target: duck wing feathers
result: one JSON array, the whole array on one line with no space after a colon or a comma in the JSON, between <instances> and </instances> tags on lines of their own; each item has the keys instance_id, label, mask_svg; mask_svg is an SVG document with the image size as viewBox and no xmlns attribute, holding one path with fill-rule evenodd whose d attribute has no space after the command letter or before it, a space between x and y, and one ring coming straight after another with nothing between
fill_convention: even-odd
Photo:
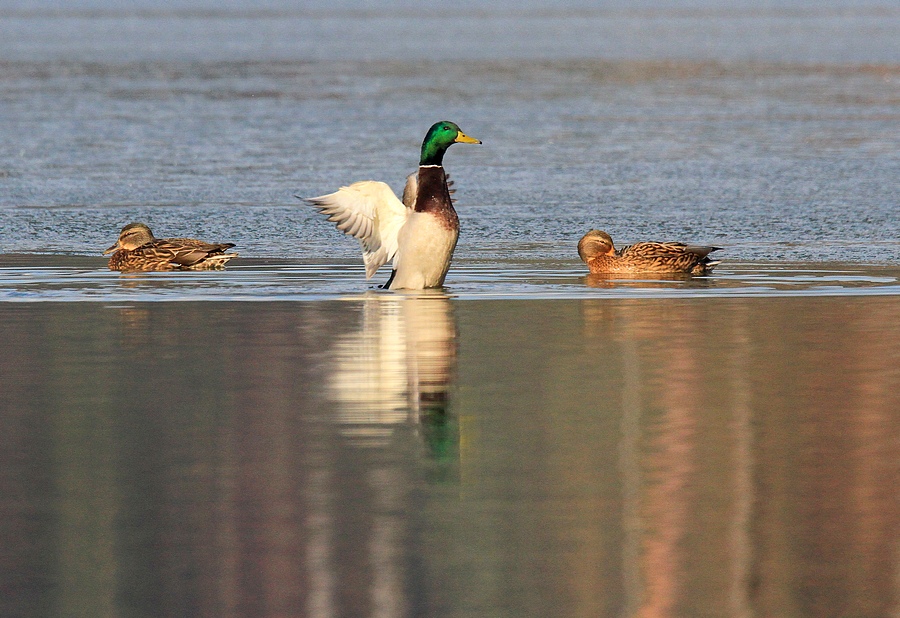
<instances>
[{"instance_id":1,"label":"duck wing feathers","mask_svg":"<svg viewBox=\"0 0 900 618\"><path fill-rule=\"evenodd\" d=\"M640 242L624 247L616 252L619 257L628 260L632 265L646 268L648 272L694 272L698 274L704 270L710 270L719 262L711 262L707 256L712 252L720 249L719 247L703 246L693 246L678 242Z\"/></svg>"},{"instance_id":2,"label":"duck wing feathers","mask_svg":"<svg viewBox=\"0 0 900 618\"><path fill-rule=\"evenodd\" d=\"M362 247L367 279L371 278L382 265L394 258L398 248L398 233L407 220L411 209L405 206L386 183L375 181L360 181L344 187L333 193L305 200L317 208L321 213L328 216L328 220L336 224L337 229L358 239Z\"/></svg>"},{"instance_id":3,"label":"duck wing feathers","mask_svg":"<svg viewBox=\"0 0 900 618\"><path fill-rule=\"evenodd\" d=\"M213 244L190 238L158 239L137 249L145 258L151 258L158 261L171 263L187 268L195 265L211 256L219 255L236 245L232 243Z\"/></svg>"}]
</instances>

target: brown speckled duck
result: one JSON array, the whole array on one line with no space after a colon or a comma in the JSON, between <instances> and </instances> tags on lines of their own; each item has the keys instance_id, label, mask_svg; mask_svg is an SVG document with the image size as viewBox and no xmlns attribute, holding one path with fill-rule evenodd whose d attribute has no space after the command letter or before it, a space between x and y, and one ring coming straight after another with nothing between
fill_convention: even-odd
<instances>
[{"instance_id":1,"label":"brown speckled duck","mask_svg":"<svg viewBox=\"0 0 900 618\"><path fill-rule=\"evenodd\" d=\"M706 246L692 246L677 242L639 242L616 250L609 234L599 230L590 230L578 242L578 254L588 266L592 274L633 273L681 273L697 275L709 274L719 262L710 260L708 254L721 248Z\"/></svg>"},{"instance_id":2,"label":"brown speckled duck","mask_svg":"<svg viewBox=\"0 0 900 618\"><path fill-rule=\"evenodd\" d=\"M114 252L107 263L110 269L116 271L159 271L182 270L206 270L223 268L224 264L238 254L224 252L236 245L232 243L212 244L194 239L182 238L156 239L148 226L142 223L130 223L123 228L116 243L103 252L104 255Z\"/></svg>"}]
</instances>

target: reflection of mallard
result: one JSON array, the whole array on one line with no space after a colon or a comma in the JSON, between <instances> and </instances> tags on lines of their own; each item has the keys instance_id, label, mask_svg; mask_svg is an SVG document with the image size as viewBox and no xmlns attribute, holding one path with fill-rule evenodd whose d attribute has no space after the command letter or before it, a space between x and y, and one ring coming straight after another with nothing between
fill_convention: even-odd
<instances>
[{"instance_id":1,"label":"reflection of mallard","mask_svg":"<svg viewBox=\"0 0 900 618\"><path fill-rule=\"evenodd\" d=\"M114 251L107 264L111 270L122 271L158 271L181 270L201 270L222 268L227 261L239 254L224 252L235 245L233 243L211 244L196 239L182 238L156 239L148 226L142 223L131 223L123 228L116 243L104 251L104 255Z\"/></svg>"},{"instance_id":2,"label":"reflection of mallard","mask_svg":"<svg viewBox=\"0 0 900 618\"><path fill-rule=\"evenodd\" d=\"M693 246L678 242L640 242L616 250L609 234L598 230L591 230L581 238L578 244L578 253L593 274L620 273L685 273L700 275L709 273L719 262L710 260L708 255L720 248L707 246Z\"/></svg>"},{"instance_id":3,"label":"reflection of mallard","mask_svg":"<svg viewBox=\"0 0 900 618\"><path fill-rule=\"evenodd\" d=\"M309 199L341 231L358 239L362 246L367 278L371 277L386 262L393 260L392 275L384 287L391 289L422 289L442 286L458 239L459 223L452 202L442 160L447 148L454 143L482 143L464 134L455 123L445 121L437 123L430 128L423 142L419 167L414 182L408 182L402 203L386 183L374 181L356 182L331 194Z\"/></svg>"},{"instance_id":4,"label":"reflection of mallard","mask_svg":"<svg viewBox=\"0 0 900 618\"><path fill-rule=\"evenodd\" d=\"M328 395L337 405L337 418L343 435L360 445L385 446L397 428L411 421L419 428L434 460L452 460L458 456L458 425L449 408L456 365L457 343L456 324L449 299L445 295L422 292L414 296L374 294L366 297L363 307L363 322L358 330L340 335L334 341L328 375Z\"/></svg>"}]
</instances>

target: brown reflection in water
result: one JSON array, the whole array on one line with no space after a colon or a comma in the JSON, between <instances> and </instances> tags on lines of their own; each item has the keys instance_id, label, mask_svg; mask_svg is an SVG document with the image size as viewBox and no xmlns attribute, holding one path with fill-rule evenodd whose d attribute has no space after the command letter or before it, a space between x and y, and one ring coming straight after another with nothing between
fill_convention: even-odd
<instances>
[{"instance_id":1,"label":"brown reflection in water","mask_svg":"<svg viewBox=\"0 0 900 618\"><path fill-rule=\"evenodd\" d=\"M0 529L2 533L0 614L46 616L77 607L87 616L129 611L196 616L538 615L888 617L897 613L900 368L900 302L895 298L720 299L558 302L450 302L445 298L382 295L355 303L147 303L121 309L88 304L0 306L6 344L0 348Z\"/></svg>"},{"instance_id":2,"label":"brown reflection in water","mask_svg":"<svg viewBox=\"0 0 900 618\"><path fill-rule=\"evenodd\" d=\"M589 287L605 289L637 289L641 290L679 288L686 286L693 288L709 288L715 286L721 282L714 276L694 276L682 273L605 273L603 274L588 274L584 276L584 284Z\"/></svg>"},{"instance_id":3,"label":"brown reflection in water","mask_svg":"<svg viewBox=\"0 0 900 618\"><path fill-rule=\"evenodd\" d=\"M660 417L649 440L648 453L643 463L648 470L648 484L645 492L642 518L653 533L645 535L645 599L636 615L652 617L672 615L677 608L678 594L689 561L683 550L696 489L696 427L700 420L702 390L697 382L703 378L696 356L696 317L688 313L672 325L660 320L637 326L645 331L655 326L658 330L648 336L654 340L666 336L669 348L660 353L659 364L654 368L658 379L649 382L657 393Z\"/></svg>"},{"instance_id":4,"label":"brown reflection in water","mask_svg":"<svg viewBox=\"0 0 900 618\"><path fill-rule=\"evenodd\" d=\"M642 288L651 287L657 287L652 284L657 281L661 282L684 281L693 279L690 274L676 273L608 273L596 274L592 273L584 276L585 284L590 287L603 288L612 288L617 287L617 284L624 284ZM636 286L633 284L640 284Z\"/></svg>"},{"instance_id":5,"label":"brown reflection in water","mask_svg":"<svg viewBox=\"0 0 900 618\"><path fill-rule=\"evenodd\" d=\"M752 349L749 312L744 304L732 307L733 318L730 331L733 352L726 368L731 377L730 386L732 390L731 415L728 430L732 437L733 474L731 480L734 505L726 541L730 556L728 567L728 606L731 617L740 618L754 616L752 597L754 554L753 538L751 532L754 503L754 477L755 451L750 375L750 356Z\"/></svg>"},{"instance_id":6,"label":"brown reflection in water","mask_svg":"<svg viewBox=\"0 0 900 618\"><path fill-rule=\"evenodd\" d=\"M900 475L898 412L900 405L900 342L891 325L898 323L898 305L893 299L812 300L799 304L791 300L649 303L626 301L610 305L585 305L585 336L603 338L605 356L620 347L624 369L622 454L625 580L627 614L647 616L717 615L727 608L727 615L888 616L897 609L896 571L898 558L895 532L900 526L896 488Z\"/></svg>"},{"instance_id":7,"label":"brown reflection in water","mask_svg":"<svg viewBox=\"0 0 900 618\"><path fill-rule=\"evenodd\" d=\"M758 519L763 539L760 570L760 599L765 606L783 606L806 615L886 616L898 607L895 574L897 566L896 539L888 540L900 526L896 488L900 475L900 444L898 440L898 385L900 381L900 340L893 328L899 316L896 304L879 298L851 303L819 303L814 315L791 318L782 312L773 313L761 330L779 335L759 342L760 356L769 360L760 367L758 395L766 412L757 419L764 450L774 455L758 472L760 490ZM816 328L817 323L830 324L828 329ZM884 593L894 587L893 599Z\"/></svg>"},{"instance_id":8,"label":"brown reflection in water","mask_svg":"<svg viewBox=\"0 0 900 618\"><path fill-rule=\"evenodd\" d=\"M848 451L848 471L852 479L850 490L851 516L858 524L849 540L857 555L845 577L853 582L847 591L847 608L860 608L861 615L876 615L880 611L879 590L895 585L894 606L885 608L900 615L900 534L900 514L898 510L900 479L900 392L897 379L900 374L900 347L897 343L897 335L884 337L885 324L900 325L900 309L895 306L880 312L859 315L858 330L863 334L853 347L855 360L860 370L860 379L857 388L857 421L851 425L852 443ZM884 541L894 536L894 547ZM860 556L872 556L870 560L859 560ZM893 479L894 483L885 483L884 479Z\"/></svg>"},{"instance_id":9,"label":"brown reflection in water","mask_svg":"<svg viewBox=\"0 0 900 618\"><path fill-rule=\"evenodd\" d=\"M697 427L702 421L704 374L698 356L698 336L702 336L702 317L687 306L670 311L665 307L650 308L638 302L624 302L600 319L613 323L613 337L622 349L624 377L622 407L623 418L620 469L626 483L623 526L627 533L624 555L626 561L638 560L638 565L624 564L626 601L629 616L668 616L677 614L687 571L691 561L685 546L689 535L697 489ZM596 308L589 308L586 314L586 327L589 333L596 333ZM635 482L642 489L634 490ZM647 427L648 418L654 423Z\"/></svg>"},{"instance_id":10,"label":"brown reflection in water","mask_svg":"<svg viewBox=\"0 0 900 618\"><path fill-rule=\"evenodd\" d=\"M769 394L792 419L787 445L797 469L774 478L792 499L771 502L771 516L803 522L785 542L785 554L806 568L789 575L800 592L795 600L801 611L821 615L887 615L889 608L880 592L896 582L897 558L896 532L900 527L897 486L900 481L900 339L894 329L900 315L895 304L875 299L834 309L824 306L818 317L834 325L830 332L812 328L808 322L788 334L794 352L775 365L784 372L796 390L796 401L770 389ZM898 601L895 587L894 610ZM894 542L888 541L893 530Z\"/></svg>"}]
</instances>

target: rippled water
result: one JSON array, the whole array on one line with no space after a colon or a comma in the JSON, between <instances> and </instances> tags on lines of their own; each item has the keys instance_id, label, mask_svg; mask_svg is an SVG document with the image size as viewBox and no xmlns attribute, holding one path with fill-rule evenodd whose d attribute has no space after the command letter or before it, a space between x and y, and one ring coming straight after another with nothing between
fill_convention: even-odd
<instances>
[{"instance_id":1,"label":"rippled water","mask_svg":"<svg viewBox=\"0 0 900 618\"><path fill-rule=\"evenodd\" d=\"M566 261L546 260L491 262L458 259L445 288L452 298L463 300L493 299L678 298L897 295L900 291L900 267L838 264L743 263L718 267L714 275L701 277L674 275L588 275L582 265ZM246 260L223 271L139 273L117 273L106 270L104 259L47 257L40 259L28 255L0 256L0 301L29 302L65 301L124 302L208 300L272 301L277 300L308 301L360 297L367 294L393 294L378 289L386 280L387 273L365 283L364 270L355 261L298 263L285 260Z\"/></svg>"},{"instance_id":2,"label":"rippled water","mask_svg":"<svg viewBox=\"0 0 900 618\"><path fill-rule=\"evenodd\" d=\"M485 14L466 4L438 18L440 53L431 53L419 30L432 22L416 12L402 19L393 5L386 20L367 12L329 16L294 8L268 16L236 7L197 14L186 10L73 8L56 12L13 10L0 43L0 88L6 120L0 129L0 253L48 252L89 256L108 246L125 223L143 219L161 236L194 235L236 242L246 257L341 258L356 255L356 243L340 237L293 196L321 195L358 179L382 179L397 188L415 166L423 133L432 122L448 117L485 142L481 147L455 146L447 156L463 227L458 254L490 260L515 256L573 258L576 239L590 227L606 228L616 240L673 239L726 246L723 259L734 261L836 261L898 263L897 177L900 173L900 115L898 103L900 12L891 4L799 5L786 12L674 6L647 12L561 7L554 14L576 29L564 36L547 24L557 52L549 52L530 31L547 23L541 4L516 10L501 4ZM594 48L613 40L620 53ZM269 37L273 47L256 45L256 37ZM763 49L766 36L778 45ZM392 36L396 26L409 36Z\"/></svg>"},{"instance_id":3,"label":"rippled water","mask_svg":"<svg viewBox=\"0 0 900 618\"><path fill-rule=\"evenodd\" d=\"M0 10L0 616L712 616L893 617L898 611L896 531L900 392L900 219L897 215L900 168L900 12L894 3L833 0L746 6L708 0L632 3L450 2L433 11L402 0L367 3L209 2L7 1ZM397 188L416 164L421 137L432 122L446 117L485 144L453 147L444 161L455 182L462 232L445 291L420 294L380 291L388 270L365 282L358 246L294 197L323 194L358 179L382 179ZM594 277L577 261L575 242L588 228L604 228L622 245L646 238L720 245L722 264L709 278ZM110 273L101 254L128 221L148 222L157 234L235 242L240 255L223 272Z\"/></svg>"}]
</instances>

